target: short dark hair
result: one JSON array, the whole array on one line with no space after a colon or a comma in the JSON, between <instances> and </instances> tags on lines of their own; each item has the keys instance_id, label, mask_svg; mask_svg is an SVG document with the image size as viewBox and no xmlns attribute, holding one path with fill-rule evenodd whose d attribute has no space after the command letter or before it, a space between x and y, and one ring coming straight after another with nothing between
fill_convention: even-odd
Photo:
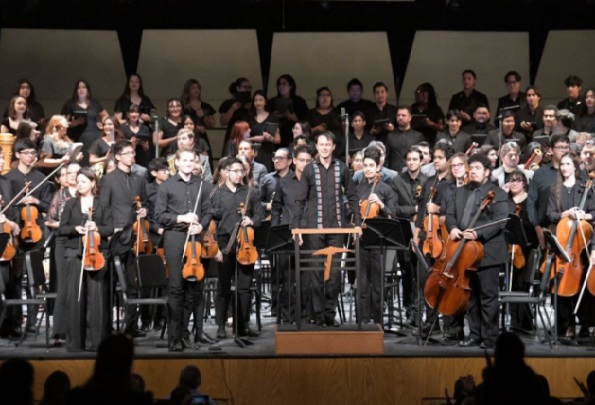
<instances>
[{"instance_id":1,"label":"short dark hair","mask_svg":"<svg viewBox=\"0 0 595 405\"><path fill-rule=\"evenodd\" d=\"M357 78L352 78L347 84L347 92L352 86L356 85L359 86L363 91L363 85L361 81Z\"/></svg>"},{"instance_id":2,"label":"short dark hair","mask_svg":"<svg viewBox=\"0 0 595 405\"><path fill-rule=\"evenodd\" d=\"M470 156L468 160L468 164L471 165L471 163L477 162L481 164L484 168L491 171L492 169L491 162L487 157L487 156L480 153L478 153Z\"/></svg>"},{"instance_id":3,"label":"short dark hair","mask_svg":"<svg viewBox=\"0 0 595 405\"><path fill-rule=\"evenodd\" d=\"M363 159L367 159L365 158L371 159L375 161L376 165L378 165L380 161L380 152L378 149L374 148L366 148L363 155Z\"/></svg>"},{"instance_id":4,"label":"short dark hair","mask_svg":"<svg viewBox=\"0 0 595 405\"><path fill-rule=\"evenodd\" d=\"M357 111L352 114L352 122L356 117L360 117L363 121L366 121L366 118L364 113L360 111Z\"/></svg>"},{"instance_id":5,"label":"short dark hair","mask_svg":"<svg viewBox=\"0 0 595 405\"><path fill-rule=\"evenodd\" d=\"M408 114L412 114L412 111L410 106L402 104L402 105L397 106L397 113L400 110L406 110L410 113Z\"/></svg>"},{"instance_id":6,"label":"short dark hair","mask_svg":"<svg viewBox=\"0 0 595 405\"><path fill-rule=\"evenodd\" d=\"M570 144L570 140L568 136L569 135L563 134L553 134L550 139L550 143L551 147L555 147L557 143L565 143Z\"/></svg>"},{"instance_id":7,"label":"short dark hair","mask_svg":"<svg viewBox=\"0 0 595 405\"><path fill-rule=\"evenodd\" d=\"M451 119L452 117L456 117L459 120L461 120L460 111L456 109L452 109L448 111L446 115L446 119L447 121Z\"/></svg>"},{"instance_id":8,"label":"short dark hair","mask_svg":"<svg viewBox=\"0 0 595 405\"><path fill-rule=\"evenodd\" d=\"M200 370L197 366L193 365L188 365L181 372L179 381L179 385L187 387L191 389L196 389L200 386L201 382L201 374Z\"/></svg>"},{"instance_id":9,"label":"short dark hair","mask_svg":"<svg viewBox=\"0 0 595 405\"><path fill-rule=\"evenodd\" d=\"M127 147L133 147L133 146L130 140L126 139L122 139L122 140L117 141L113 146L114 155L118 155Z\"/></svg>"},{"instance_id":10,"label":"short dark hair","mask_svg":"<svg viewBox=\"0 0 595 405\"><path fill-rule=\"evenodd\" d=\"M564 82L567 87L574 86L578 86L578 87L582 86L583 82L581 78L575 75L569 75L564 81Z\"/></svg>"},{"instance_id":11,"label":"short dark hair","mask_svg":"<svg viewBox=\"0 0 595 405\"><path fill-rule=\"evenodd\" d=\"M477 77L476 73L471 69L466 69L462 72L462 76L463 76L467 73L472 75L475 80Z\"/></svg>"},{"instance_id":12,"label":"short dark hair","mask_svg":"<svg viewBox=\"0 0 595 405\"><path fill-rule=\"evenodd\" d=\"M237 157L231 156L229 158L228 156L223 167L225 169L229 169L232 165L237 163L242 165L243 167L243 162L239 159Z\"/></svg>"},{"instance_id":13,"label":"short dark hair","mask_svg":"<svg viewBox=\"0 0 595 405\"><path fill-rule=\"evenodd\" d=\"M446 143L436 143L432 151L432 153L433 153L438 150L442 151L445 155L446 159L449 160L455 152L454 148L453 148L452 144Z\"/></svg>"},{"instance_id":14,"label":"short dark hair","mask_svg":"<svg viewBox=\"0 0 595 405\"><path fill-rule=\"evenodd\" d=\"M526 93L530 90L533 90L537 96L541 98L542 96L541 92L534 86L532 85L530 86L529 86L525 89L525 93Z\"/></svg>"},{"instance_id":15,"label":"short dark hair","mask_svg":"<svg viewBox=\"0 0 595 405\"><path fill-rule=\"evenodd\" d=\"M511 110L505 110L501 115L501 119L503 120L510 117L515 117L515 113Z\"/></svg>"},{"instance_id":16,"label":"short dark hair","mask_svg":"<svg viewBox=\"0 0 595 405\"><path fill-rule=\"evenodd\" d=\"M521 81L521 76L517 71L511 70L506 73L504 77L504 82L507 83L508 81L508 77L512 75L514 76L516 81L518 82Z\"/></svg>"},{"instance_id":17,"label":"short dark hair","mask_svg":"<svg viewBox=\"0 0 595 405\"><path fill-rule=\"evenodd\" d=\"M423 155L422 151L418 148L419 144L417 147L415 146L408 148L405 154L405 160L406 160L409 154L412 153L417 153L419 156L421 162L423 159Z\"/></svg>"},{"instance_id":18,"label":"short dark hair","mask_svg":"<svg viewBox=\"0 0 595 405\"><path fill-rule=\"evenodd\" d=\"M387 92L388 92L388 87L382 82L376 82L373 87L373 91L375 94L376 89L379 87L384 87Z\"/></svg>"},{"instance_id":19,"label":"short dark hair","mask_svg":"<svg viewBox=\"0 0 595 405\"><path fill-rule=\"evenodd\" d=\"M158 171L166 169L170 168L169 167L167 160L165 158L159 157L161 158L155 158L151 160L148 166L150 172L153 171Z\"/></svg>"},{"instance_id":20,"label":"short dark hair","mask_svg":"<svg viewBox=\"0 0 595 405\"><path fill-rule=\"evenodd\" d=\"M312 153L310 147L307 145L299 145L294 149L293 154L294 159L301 153L307 153L311 155L312 157Z\"/></svg>"},{"instance_id":21,"label":"short dark hair","mask_svg":"<svg viewBox=\"0 0 595 405\"><path fill-rule=\"evenodd\" d=\"M335 143L336 145L336 137L334 133L328 130L321 133L316 136L315 141L317 143L319 138L322 136L326 137L327 139L332 141L334 145Z\"/></svg>"},{"instance_id":22,"label":"short dark hair","mask_svg":"<svg viewBox=\"0 0 595 405\"><path fill-rule=\"evenodd\" d=\"M490 112L489 106L488 105L484 103L482 103L478 104L474 109L473 112L477 111L480 108L485 108Z\"/></svg>"},{"instance_id":23,"label":"short dark hair","mask_svg":"<svg viewBox=\"0 0 595 405\"><path fill-rule=\"evenodd\" d=\"M37 147L35 143L31 140L28 138L23 138L25 139L20 139L15 143L14 147L14 151L15 153L19 153L24 150L31 149L33 149L37 151Z\"/></svg>"}]
</instances>

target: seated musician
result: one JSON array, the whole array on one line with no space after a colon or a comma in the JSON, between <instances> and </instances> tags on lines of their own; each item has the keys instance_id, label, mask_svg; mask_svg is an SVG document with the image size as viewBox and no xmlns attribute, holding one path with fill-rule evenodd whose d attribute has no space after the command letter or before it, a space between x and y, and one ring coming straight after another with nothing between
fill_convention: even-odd
<instances>
[{"instance_id":1,"label":"seated musician","mask_svg":"<svg viewBox=\"0 0 595 405\"><path fill-rule=\"evenodd\" d=\"M481 346L485 348L493 348L498 334L499 286L499 272L502 265L502 258L507 256L507 249L504 237L504 223L493 225L477 230L473 228L507 218L511 210L507 194L489 181L491 168L489 160L480 153L469 157L469 184L456 189L452 198L447 202L446 223L451 239L455 241L477 241L483 244L484 255L477 271L467 271L471 290L469 304L467 308L470 332L468 339L461 341L459 345L466 347ZM485 209L480 212L480 205L489 192L494 192L495 196ZM473 224L473 219L478 215L477 221Z\"/></svg>"},{"instance_id":2,"label":"seated musician","mask_svg":"<svg viewBox=\"0 0 595 405\"><path fill-rule=\"evenodd\" d=\"M583 219L591 223L595 215L595 200L592 193L588 193L585 206L581 208L581 202L586 191L584 177L580 168L578 157L570 152L561 157L556 182L551 186L547 213L558 238L565 248L567 246L564 242L570 238L569 226L558 229L558 224L562 221L568 219ZM575 318L573 313L582 279L577 283L579 287L574 289L570 288L567 292L565 288L558 294L557 309L557 320L558 334L569 339L575 339ZM588 332L589 323L586 305L582 305L579 311L578 316L583 334ZM557 275L559 288L566 284L565 277L570 275L570 271ZM581 238L581 226L574 237ZM580 254L575 254L576 260L580 260Z\"/></svg>"},{"instance_id":3,"label":"seated musician","mask_svg":"<svg viewBox=\"0 0 595 405\"><path fill-rule=\"evenodd\" d=\"M361 206L360 213L363 219L371 218L371 211L377 208L377 216L385 218L393 218L396 201L395 193L390 187L378 179L379 173L380 154L376 148L369 148L364 151L363 168L365 179L355 187ZM381 261L381 253L379 249L370 249L362 248L360 252L360 298L361 302L360 311L363 323L367 323L372 319L374 323L382 324L382 306L380 301L381 293L381 278L384 274Z\"/></svg>"},{"instance_id":4,"label":"seated musician","mask_svg":"<svg viewBox=\"0 0 595 405\"><path fill-rule=\"evenodd\" d=\"M519 165L519 162L521 154L521 149L516 142L507 142L500 147L500 157L502 165L496 169L494 169L491 176L491 180L498 183L499 187L503 188L506 192L510 191L510 179L515 171L522 171L529 184L533 176L533 170L524 170L524 165Z\"/></svg>"}]
</instances>

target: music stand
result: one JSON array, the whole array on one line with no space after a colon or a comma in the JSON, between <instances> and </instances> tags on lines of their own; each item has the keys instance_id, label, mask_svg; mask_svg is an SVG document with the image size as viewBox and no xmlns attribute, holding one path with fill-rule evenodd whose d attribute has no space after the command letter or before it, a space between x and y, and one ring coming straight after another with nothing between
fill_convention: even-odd
<instances>
[{"instance_id":1,"label":"music stand","mask_svg":"<svg viewBox=\"0 0 595 405\"><path fill-rule=\"evenodd\" d=\"M268 254L273 256L284 255L288 255L287 266L289 278L287 288L291 289L292 285L291 278L291 255L294 249L293 242L293 238L289 224L284 225L270 226L265 249ZM278 304L277 319L277 323L279 323L281 314L280 295L280 269L278 269L276 278L277 288L277 300ZM288 296L288 310L291 318L291 291L289 291Z\"/></svg>"},{"instance_id":2,"label":"music stand","mask_svg":"<svg viewBox=\"0 0 595 405\"><path fill-rule=\"evenodd\" d=\"M382 273L381 277L380 296L381 323L385 332L394 332L390 329L384 329L384 317L383 313L384 299L384 288L385 258L386 250L402 250L407 249L407 241L411 239L411 235L407 240L404 231L404 226L401 221L406 221L406 225L410 230L410 225L408 220L403 220L379 218L366 219L362 234L362 242L365 249L380 249L381 257L381 265ZM391 319L390 315L393 309L389 307L389 319ZM402 326L402 319L400 316Z\"/></svg>"},{"instance_id":3,"label":"music stand","mask_svg":"<svg viewBox=\"0 0 595 405\"><path fill-rule=\"evenodd\" d=\"M571 260L564 248L560 244L556 237L548 230L544 230L544 235L546 244L546 248L550 251L550 256L558 256L570 264ZM557 318L558 308L558 275L557 271L554 280L554 318L552 335L553 337L553 344L558 344L558 322ZM552 260L552 266L554 266L553 270L557 270L556 267L555 260ZM552 269L546 269L545 274L551 274Z\"/></svg>"}]
</instances>

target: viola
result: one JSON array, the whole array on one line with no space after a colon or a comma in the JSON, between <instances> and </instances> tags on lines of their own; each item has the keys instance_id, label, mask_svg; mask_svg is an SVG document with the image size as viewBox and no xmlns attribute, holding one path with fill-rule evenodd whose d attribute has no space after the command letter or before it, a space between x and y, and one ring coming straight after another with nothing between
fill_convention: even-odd
<instances>
[{"instance_id":1,"label":"viola","mask_svg":"<svg viewBox=\"0 0 595 405\"><path fill-rule=\"evenodd\" d=\"M39 242L42 238L43 234L42 230L38 224L37 219L39 215L39 212L37 208L28 203L21 210L21 218L23 222L23 226L21 232L21 237L24 242L29 243L35 243Z\"/></svg>"},{"instance_id":2,"label":"viola","mask_svg":"<svg viewBox=\"0 0 595 405\"><path fill-rule=\"evenodd\" d=\"M84 270L91 271L97 271L102 269L105 264L105 259L99 248L101 240L101 236L98 232L88 229L83 237L83 245L84 245L82 262ZM88 220L92 221L93 208L89 208L88 216Z\"/></svg>"},{"instance_id":3,"label":"viola","mask_svg":"<svg viewBox=\"0 0 595 405\"><path fill-rule=\"evenodd\" d=\"M186 244L184 253L185 261L183 269L183 277L188 281L201 281L204 277L204 268L200 260L202 248L201 245L196 238L196 235L191 235L190 240Z\"/></svg>"},{"instance_id":4,"label":"viola","mask_svg":"<svg viewBox=\"0 0 595 405\"><path fill-rule=\"evenodd\" d=\"M207 258L212 258L216 255L219 250L218 242L216 236L217 227L215 221L211 220L207 229L203 230L202 235L202 241L203 239L201 257L206 259Z\"/></svg>"},{"instance_id":5,"label":"viola","mask_svg":"<svg viewBox=\"0 0 595 405\"><path fill-rule=\"evenodd\" d=\"M472 142L470 146L466 152L465 153L466 156L470 156L472 154L473 150L477 148L479 146L477 142Z\"/></svg>"},{"instance_id":6,"label":"viola","mask_svg":"<svg viewBox=\"0 0 595 405\"><path fill-rule=\"evenodd\" d=\"M437 259L432 267L424 288L424 296L429 305L439 314L451 316L457 314L465 310L469 301L470 289L467 271L477 271L484 255L482 242L466 240L455 241L449 238L446 242L442 255ZM476 223L483 210L492 202L496 192L490 191L482 202L480 208L471 221L468 228L471 230Z\"/></svg>"},{"instance_id":7,"label":"viola","mask_svg":"<svg viewBox=\"0 0 595 405\"><path fill-rule=\"evenodd\" d=\"M425 255L437 259L441 255L444 248L444 242L439 234L440 230L440 216L429 212L424 219L424 228L426 235L422 250ZM429 204L436 196L437 190L433 185L430 193Z\"/></svg>"},{"instance_id":8,"label":"viola","mask_svg":"<svg viewBox=\"0 0 595 405\"><path fill-rule=\"evenodd\" d=\"M553 273L561 273L562 275L558 284L557 294L564 297L571 297L575 295L579 292L581 280L583 276L584 267L581 260L581 255L588 245L593 234L593 228L591 224L584 219L578 220L567 217L560 220L556 228L556 237L567 253L571 260L567 263L563 258L556 257L555 270L551 272L551 279L557 275ZM586 205L588 193L592 186L595 178L595 172L591 172L588 179L585 184L585 189L579 205L579 210L583 210ZM545 269L542 265L542 271Z\"/></svg>"},{"instance_id":9,"label":"viola","mask_svg":"<svg viewBox=\"0 0 595 405\"><path fill-rule=\"evenodd\" d=\"M236 260L243 265L251 265L255 263L258 258L258 253L254 243L254 229L250 226L242 226L238 233L237 239L238 243L236 254ZM240 207L239 212L241 216L245 216L246 211L244 203Z\"/></svg>"},{"instance_id":10,"label":"viola","mask_svg":"<svg viewBox=\"0 0 595 405\"><path fill-rule=\"evenodd\" d=\"M369 198L361 202L360 211L361 219L363 220L375 218L379 215L380 209L379 204L375 202L371 202ZM380 174L378 173L375 177L370 191L370 195L374 194L376 186L380 180Z\"/></svg>"},{"instance_id":11,"label":"viola","mask_svg":"<svg viewBox=\"0 0 595 405\"><path fill-rule=\"evenodd\" d=\"M539 167L539 163L534 163L533 165L533 162L536 158L541 157L542 153L541 149L537 148L536 148L532 154L527 160L524 166L525 171L529 169L533 170L537 170Z\"/></svg>"},{"instance_id":12,"label":"viola","mask_svg":"<svg viewBox=\"0 0 595 405\"><path fill-rule=\"evenodd\" d=\"M135 237L135 241L133 249L136 255L143 254L151 254L153 251L153 247L152 243L149 238L150 224L145 218L141 218L137 216L137 220L133 223L133 232ZM142 208L140 197L136 195L135 200L136 209L139 210Z\"/></svg>"},{"instance_id":13,"label":"viola","mask_svg":"<svg viewBox=\"0 0 595 405\"><path fill-rule=\"evenodd\" d=\"M0 262L5 261L9 261L13 259L16 254L16 249L13 241L12 232L9 225L5 222L0 228L0 233L7 233L9 236L8 242L4 251L0 258ZM4 200L0 199L0 208L4 204ZM3 210L2 214L5 211Z\"/></svg>"}]
</instances>

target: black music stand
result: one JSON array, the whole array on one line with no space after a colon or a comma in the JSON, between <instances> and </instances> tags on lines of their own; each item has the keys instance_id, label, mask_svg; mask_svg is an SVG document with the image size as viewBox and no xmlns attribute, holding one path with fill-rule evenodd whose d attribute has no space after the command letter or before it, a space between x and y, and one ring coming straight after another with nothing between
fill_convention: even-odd
<instances>
[{"instance_id":1,"label":"black music stand","mask_svg":"<svg viewBox=\"0 0 595 405\"><path fill-rule=\"evenodd\" d=\"M384 286L386 259L386 250L407 250L408 242L412 238L409 221L404 219L396 219L375 218L366 220L362 228L362 242L365 249L380 249L381 257L381 265L382 273L381 278L380 299L381 323L385 333L389 332L393 333L402 334L402 332L384 328L384 313L383 309L384 303ZM389 308L389 325L392 325L392 314L393 308ZM400 326L402 329L402 316L400 316ZM406 233L407 228L410 231Z\"/></svg>"},{"instance_id":2,"label":"black music stand","mask_svg":"<svg viewBox=\"0 0 595 405\"><path fill-rule=\"evenodd\" d=\"M289 316L291 320L291 291L292 287L291 272L291 257L290 257L294 250L293 239L291 232L290 225L279 225L270 227L266 243L265 251L271 256L288 255L288 261L287 261L289 280L286 280L287 286L283 287L289 289L288 296L288 306ZM277 283L277 301L278 305L277 318L277 323L280 323L281 310L280 299L280 269L278 269L275 282Z\"/></svg>"},{"instance_id":3,"label":"black music stand","mask_svg":"<svg viewBox=\"0 0 595 405\"><path fill-rule=\"evenodd\" d=\"M553 259L556 256L561 258L567 262L571 262L571 260L564 248L560 244L555 236L551 232L545 229L544 234L547 249L550 251L550 255ZM554 318L552 335L553 339L553 344L558 344L558 324L557 326L558 300L558 272L555 273L554 280L554 292L553 296L554 302ZM546 269L543 276L551 274L551 271L556 270L556 261L552 259L551 264L555 269Z\"/></svg>"},{"instance_id":4,"label":"black music stand","mask_svg":"<svg viewBox=\"0 0 595 405\"><path fill-rule=\"evenodd\" d=\"M525 229L519 216L515 214L510 214L507 223L506 221L505 236L509 245L529 246L531 243L528 239ZM508 291L512 291L512 282L514 270L514 264L512 259L510 265L511 266L507 269L508 283ZM510 317L510 304L507 304L506 309L506 315ZM503 315L502 324L503 329L506 330L504 317Z\"/></svg>"}]
</instances>

